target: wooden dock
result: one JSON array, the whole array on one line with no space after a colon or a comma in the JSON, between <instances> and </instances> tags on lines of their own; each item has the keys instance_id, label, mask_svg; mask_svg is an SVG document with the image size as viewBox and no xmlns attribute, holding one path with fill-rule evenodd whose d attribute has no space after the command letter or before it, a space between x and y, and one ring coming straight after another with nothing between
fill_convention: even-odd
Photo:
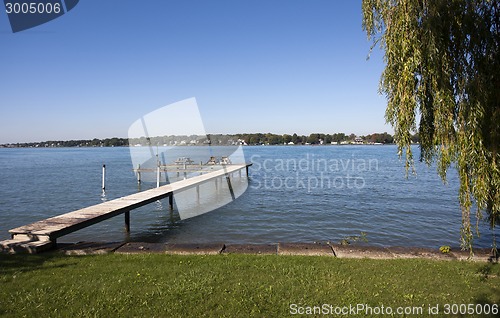
<instances>
[{"instance_id":1,"label":"wooden dock","mask_svg":"<svg viewBox=\"0 0 500 318\"><path fill-rule=\"evenodd\" d=\"M123 197L50 218L9 230L13 239L0 242L0 251L12 253L21 251L31 253L37 253L41 251L49 249L55 246L57 238L121 214L125 213L125 227L128 232L129 229L130 211L137 208L167 197L169 198L169 204L172 209L173 205L173 197L174 193L198 186L203 183L225 176L231 191L231 186L229 176L245 168L248 177L248 167L252 164L233 165L226 165L217 170L162 186Z\"/></svg>"}]
</instances>

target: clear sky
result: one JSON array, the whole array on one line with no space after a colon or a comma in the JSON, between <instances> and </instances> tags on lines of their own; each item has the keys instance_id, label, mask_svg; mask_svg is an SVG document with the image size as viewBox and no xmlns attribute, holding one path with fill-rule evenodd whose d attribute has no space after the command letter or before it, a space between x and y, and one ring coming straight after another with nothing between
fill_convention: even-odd
<instances>
[{"instance_id":1,"label":"clear sky","mask_svg":"<svg viewBox=\"0 0 500 318\"><path fill-rule=\"evenodd\" d=\"M383 66L381 53L377 48L367 62L370 45L361 26L361 1L301 0L175 0L104 0L82 0L74 9L61 17L35 28L12 34L5 11L0 11L0 143L116 137L127 137L128 127L141 116L158 108L191 97L196 97L207 133L229 133L260 132L309 134L316 132L327 133L342 132L362 135L374 132L393 131L384 121L386 99L377 92Z\"/></svg>"}]
</instances>

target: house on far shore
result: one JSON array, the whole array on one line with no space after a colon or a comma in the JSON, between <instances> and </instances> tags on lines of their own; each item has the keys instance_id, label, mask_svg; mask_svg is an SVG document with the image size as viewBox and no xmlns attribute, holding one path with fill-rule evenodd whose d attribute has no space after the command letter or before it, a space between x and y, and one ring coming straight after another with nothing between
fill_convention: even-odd
<instances>
[{"instance_id":1,"label":"house on far shore","mask_svg":"<svg viewBox=\"0 0 500 318\"><path fill-rule=\"evenodd\" d=\"M238 139L237 141L237 145L242 145L246 146L248 145L245 140L241 139Z\"/></svg>"},{"instance_id":2,"label":"house on far shore","mask_svg":"<svg viewBox=\"0 0 500 318\"><path fill-rule=\"evenodd\" d=\"M363 144L363 139L359 137L357 137L354 139L354 143L357 144Z\"/></svg>"}]
</instances>

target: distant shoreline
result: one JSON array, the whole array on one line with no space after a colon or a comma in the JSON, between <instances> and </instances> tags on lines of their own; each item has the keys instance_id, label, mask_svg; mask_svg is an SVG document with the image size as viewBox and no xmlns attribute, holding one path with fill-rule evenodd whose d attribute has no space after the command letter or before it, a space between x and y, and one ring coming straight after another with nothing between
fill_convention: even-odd
<instances>
[{"instance_id":1,"label":"distant shoreline","mask_svg":"<svg viewBox=\"0 0 500 318\"><path fill-rule=\"evenodd\" d=\"M28 146L13 144L4 144L0 145L0 149L15 149L24 148L43 149L66 148L124 148L145 147L149 147L146 145L136 146L132 145L116 146L46 146L42 147ZM288 147L293 147L310 146L315 147L326 146L324 147L333 146L380 146L397 145L394 143L379 144L365 143L350 143L346 144L325 144L321 145L315 144L296 144L292 145L276 144L268 145L264 144L258 145L241 145L247 147L267 147L271 146ZM217 147L240 146L238 145L159 145L159 147L169 147L173 146L182 147L206 147L210 146ZM157 147L154 144L153 147Z\"/></svg>"},{"instance_id":2,"label":"distant shoreline","mask_svg":"<svg viewBox=\"0 0 500 318\"><path fill-rule=\"evenodd\" d=\"M280 145L286 146L309 145L381 145L394 144L394 137L386 132L382 133L375 133L364 136L357 136L353 134L347 135L344 133L324 134L320 133L310 134L309 136L293 134L293 135L286 134L280 135L269 133L220 134L172 136L166 136L131 138L120 138L116 137L101 139L96 138L84 140L52 140L37 142L7 143L0 144L0 148L74 148L83 147L87 148L100 147L121 147L144 146L205 146L209 145L214 146L257 146ZM418 134L412 137L412 142L418 143Z\"/></svg>"}]
</instances>

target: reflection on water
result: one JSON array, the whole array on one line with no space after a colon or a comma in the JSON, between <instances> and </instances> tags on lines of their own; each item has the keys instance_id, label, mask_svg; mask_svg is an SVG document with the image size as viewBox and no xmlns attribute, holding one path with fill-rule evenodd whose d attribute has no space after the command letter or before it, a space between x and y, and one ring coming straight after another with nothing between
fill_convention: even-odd
<instances>
[{"instance_id":1,"label":"reflection on water","mask_svg":"<svg viewBox=\"0 0 500 318\"><path fill-rule=\"evenodd\" d=\"M103 190L101 196L101 200L102 202L106 202L107 200L106 194L105 190Z\"/></svg>"}]
</instances>

